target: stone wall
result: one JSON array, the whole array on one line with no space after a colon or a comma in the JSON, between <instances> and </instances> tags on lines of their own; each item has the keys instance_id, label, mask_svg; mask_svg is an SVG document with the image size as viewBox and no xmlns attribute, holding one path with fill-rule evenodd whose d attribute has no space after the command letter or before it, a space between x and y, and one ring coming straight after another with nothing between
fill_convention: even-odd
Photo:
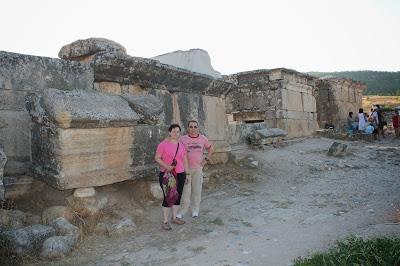
<instances>
[{"instance_id":1,"label":"stone wall","mask_svg":"<svg viewBox=\"0 0 400 266\"><path fill-rule=\"evenodd\" d=\"M348 79L330 78L332 79L321 79L317 81L317 91L316 95L317 105L318 123L321 128L325 128L325 124L332 124L338 128L342 128L346 126L347 117L349 112L353 112L355 118L359 108L362 108L362 93L365 88L365 84Z\"/></svg>"},{"instance_id":2,"label":"stone wall","mask_svg":"<svg viewBox=\"0 0 400 266\"><path fill-rule=\"evenodd\" d=\"M230 122L230 134L232 142L238 141L243 138L237 135L243 132L246 123L264 123L269 127L273 128L277 127L286 130L289 138L294 137L312 135L317 127L316 120L316 106L315 99L313 94L315 89L315 79L309 76L287 69L275 69L273 70L260 70L240 73L230 76L229 80L235 83L236 87L227 93L226 100L228 119Z\"/></svg>"},{"instance_id":3,"label":"stone wall","mask_svg":"<svg viewBox=\"0 0 400 266\"><path fill-rule=\"evenodd\" d=\"M28 93L35 92L40 93L50 88L57 88L62 90L83 89L92 89L94 74L89 64L73 62L50 58L18 54L0 51L0 143L8 157L8 162L5 168L5 175L10 175L21 174L29 172L31 159L31 120L25 108L24 96Z\"/></svg>"},{"instance_id":4,"label":"stone wall","mask_svg":"<svg viewBox=\"0 0 400 266\"><path fill-rule=\"evenodd\" d=\"M225 114L225 102L223 95L233 87L233 84L222 80L215 79L207 75L195 73L171 66L163 64L155 60L134 57L118 54L110 54L100 56L94 59L95 89L119 95L137 95L147 96L152 95L159 99L163 106L163 111L159 116L157 125L165 131L159 136L167 136L166 126L175 123L181 124L184 133L187 122L193 119L198 121L203 134L207 135L209 139L216 146L216 151L212 159L214 163L222 162L226 162L228 158L227 153L229 149L227 138L227 122ZM139 142L134 145L141 145Z\"/></svg>"},{"instance_id":5,"label":"stone wall","mask_svg":"<svg viewBox=\"0 0 400 266\"><path fill-rule=\"evenodd\" d=\"M276 127L287 131L289 138L312 135L317 127L317 112L316 95L321 113L318 121L328 115L342 116L339 110L333 107L340 105L356 107L361 101L362 85L348 81L318 81L314 78L289 69L259 70L235 74L218 79L160 63L155 60L129 56L120 44L102 39L88 39L75 42L62 48L59 55L63 60L0 52L0 143L8 157L5 175L17 175L29 172L60 190L73 188L104 185L125 180L154 176L157 170L154 155L157 144L168 135L167 127L174 122L182 125L184 133L188 121L194 119L198 121L203 134L207 136L217 149L211 160L215 163L226 162L232 145L244 143L254 125ZM321 108L325 105L330 106L327 113Z\"/></svg>"}]
</instances>

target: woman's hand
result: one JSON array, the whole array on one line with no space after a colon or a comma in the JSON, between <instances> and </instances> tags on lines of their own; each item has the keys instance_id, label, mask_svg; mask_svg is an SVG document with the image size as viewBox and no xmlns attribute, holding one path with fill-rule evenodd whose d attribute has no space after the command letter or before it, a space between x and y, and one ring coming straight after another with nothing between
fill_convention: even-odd
<instances>
[{"instance_id":1,"label":"woman's hand","mask_svg":"<svg viewBox=\"0 0 400 266\"><path fill-rule=\"evenodd\" d=\"M166 165L165 169L166 167L166 171L170 172L171 171L175 168L175 166L167 165Z\"/></svg>"},{"instance_id":2,"label":"woman's hand","mask_svg":"<svg viewBox=\"0 0 400 266\"><path fill-rule=\"evenodd\" d=\"M189 173L190 174L186 174L185 184L188 184L189 183L191 178L191 174Z\"/></svg>"}]
</instances>

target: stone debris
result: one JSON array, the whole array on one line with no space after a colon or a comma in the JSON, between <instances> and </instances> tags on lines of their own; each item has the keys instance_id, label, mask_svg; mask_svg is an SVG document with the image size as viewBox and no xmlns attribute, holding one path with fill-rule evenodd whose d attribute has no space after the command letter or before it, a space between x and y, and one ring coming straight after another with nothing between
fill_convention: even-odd
<instances>
[{"instance_id":1,"label":"stone debris","mask_svg":"<svg viewBox=\"0 0 400 266\"><path fill-rule=\"evenodd\" d=\"M63 257L71 252L76 244L73 236L69 235L65 236L54 236L47 239L44 241L40 255L40 256L49 259L58 259L63 258Z\"/></svg>"},{"instance_id":2,"label":"stone debris","mask_svg":"<svg viewBox=\"0 0 400 266\"><path fill-rule=\"evenodd\" d=\"M79 228L71 224L69 221L62 217L61 217L54 220L51 225L55 228L56 232L57 235L66 236L72 236L74 239L75 244L78 240L80 235L80 231Z\"/></svg>"},{"instance_id":3,"label":"stone debris","mask_svg":"<svg viewBox=\"0 0 400 266\"><path fill-rule=\"evenodd\" d=\"M107 232L109 236L120 235L125 235L131 233L133 233L136 229L137 226L136 225L132 220L133 219L127 218L125 217L115 223L112 224L107 227Z\"/></svg>"},{"instance_id":4,"label":"stone debris","mask_svg":"<svg viewBox=\"0 0 400 266\"><path fill-rule=\"evenodd\" d=\"M0 147L0 200L4 200L5 198L5 192L3 180L4 174L4 167L7 161L7 158L3 150Z\"/></svg>"},{"instance_id":5,"label":"stone debris","mask_svg":"<svg viewBox=\"0 0 400 266\"><path fill-rule=\"evenodd\" d=\"M74 197L79 198L94 197L96 194L95 188L91 187L87 188L81 188L75 189L74 193Z\"/></svg>"},{"instance_id":6,"label":"stone debris","mask_svg":"<svg viewBox=\"0 0 400 266\"><path fill-rule=\"evenodd\" d=\"M89 39L78 40L70 44L63 46L60 50L58 54L59 58L70 60L86 61L90 61L91 57L97 53L117 53L126 54L126 49L120 44L114 41L103 38L87 38Z\"/></svg>"},{"instance_id":7,"label":"stone debris","mask_svg":"<svg viewBox=\"0 0 400 266\"><path fill-rule=\"evenodd\" d=\"M22 228L26 226L36 224L40 222L40 217L36 215L18 210L10 210L0 209L0 227L2 227L10 229L17 229Z\"/></svg>"},{"instance_id":8,"label":"stone debris","mask_svg":"<svg viewBox=\"0 0 400 266\"><path fill-rule=\"evenodd\" d=\"M327 154L330 156L341 157L345 155L346 154L347 146L347 145L342 143L334 142L329 149L329 150Z\"/></svg>"},{"instance_id":9,"label":"stone debris","mask_svg":"<svg viewBox=\"0 0 400 266\"><path fill-rule=\"evenodd\" d=\"M159 200L163 199L163 193L159 183L158 182L154 182L149 184L149 190L151 194L154 198Z\"/></svg>"},{"instance_id":10,"label":"stone debris","mask_svg":"<svg viewBox=\"0 0 400 266\"><path fill-rule=\"evenodd\" d=\"M50 224L56 219L60 217L62 217L68 220L68 221L72 221L73 217L73 213L70 208L69 208L65 206L53 206L46 208L42 213L42 223L45 224Z\"/></svg>"}]
</instances>

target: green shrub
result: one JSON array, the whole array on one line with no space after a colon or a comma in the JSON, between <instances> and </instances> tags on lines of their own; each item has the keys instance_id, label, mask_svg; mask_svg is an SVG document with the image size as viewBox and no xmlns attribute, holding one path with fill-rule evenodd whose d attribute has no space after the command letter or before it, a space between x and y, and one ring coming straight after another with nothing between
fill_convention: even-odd
<instances>
[{"instance_id":1,"label":"green shrub","mask_svg":"<svg viewBox=\"0 0 400 266\"><path fill-rule=\"evenodd\" d=\"M351 236L339 242L338 240L335 246L331 248L326 252L320 253L318 252L307 258L299 258L294 261L294 266L341 266L354 265L373 266L377 265L392 266L400 266L400 237L380 237L364 240L361 237Z\"/></svg>"}]
</instances>

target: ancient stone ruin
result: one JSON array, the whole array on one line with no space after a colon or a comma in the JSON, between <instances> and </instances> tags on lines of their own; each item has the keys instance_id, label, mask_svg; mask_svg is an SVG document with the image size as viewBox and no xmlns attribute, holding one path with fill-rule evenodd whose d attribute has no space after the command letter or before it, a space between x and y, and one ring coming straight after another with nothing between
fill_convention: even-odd
<instances>
[{"instance_id":1,"label":"ancient stone ruin","mask_svg":"<svg viewBox=\"0 0 400 266\"><path fill-rule=\"evenodd\" d=\"M94 188L129 180L143 180L156 177L157 167L154 161L154 155L157 144L167 136L167 127L173 123L179 123L185 128L189 120L195 119L217 150L211 158L213 164L226 163L232 149L249 144L262 145L278 142L284 139L311 135L326 123L343 123L349 111L354 111L361 107L361 96L364 85L350 80L333 79L319 79L291 70L283 68L245 72L222 76L211 67L208 53L198 49L186 54L182 51L149 59L130 56L122 45L103 38L92 38L85 40L79 40L63 47L59 53L60 59L18 54L0 51L0 200L16 197L33 189L33 179L40 183L42 190L67 192L68 202L85 208L87 215L95 214L107 204L107 199L97 198ZM20 239L15 236L22 233L27 236L26 241L36 244L29 249L15 247L22 253L40 252L42 256L50 258L63 256L75 246L78 238L77 229L67 221L71 214L65 206L52 206L43 211L42 222L48 225L36 225L40 219L35 216L29 219L15 211L8 212L6 222L21 221L10 227L18 231L6 231L5 236L16 245ZM112 235L116 227L132 231L136 224L127 218L123 218L104 228ZM200 69L194 69L193 59L202 61ZM149 189L155 194L160 190L157 184ZM178 64L186 61L191 60L190 64ZM178 54L179 60L173 57Z\"/></svg>"},{"instance_id":2,"label":"ancient stone ruin","mask_svg":"<svg viewBox=\"0 0 400 266\"><path fill-rule=\"evenodd\" d=\"M122 45L102 38L93 38L77 41L65 46L59 52L60 59L33 56L4 52L0 52L0 142L8 159L4 170L5 176L33 176L60 190L109 184L130 179L139 179L154 173L156 166L153 160L154 151L157 143L166 136L166 127L174 121L184 126L190 118L198 120L205 133L215 145L217 151L212 159L213 163L223 163L227 161L231 146L245 143L254 128L278 128L286 132L282 136L288 138L311 135L326 123L343 123L349 110L355 110L361 106L361 96L364 85L350 80L330 79L321 80L289 69L256 70L216 78L210 75L193 72L162 63L156 60L129 56Z\"/></svg>"}]
</instances>

